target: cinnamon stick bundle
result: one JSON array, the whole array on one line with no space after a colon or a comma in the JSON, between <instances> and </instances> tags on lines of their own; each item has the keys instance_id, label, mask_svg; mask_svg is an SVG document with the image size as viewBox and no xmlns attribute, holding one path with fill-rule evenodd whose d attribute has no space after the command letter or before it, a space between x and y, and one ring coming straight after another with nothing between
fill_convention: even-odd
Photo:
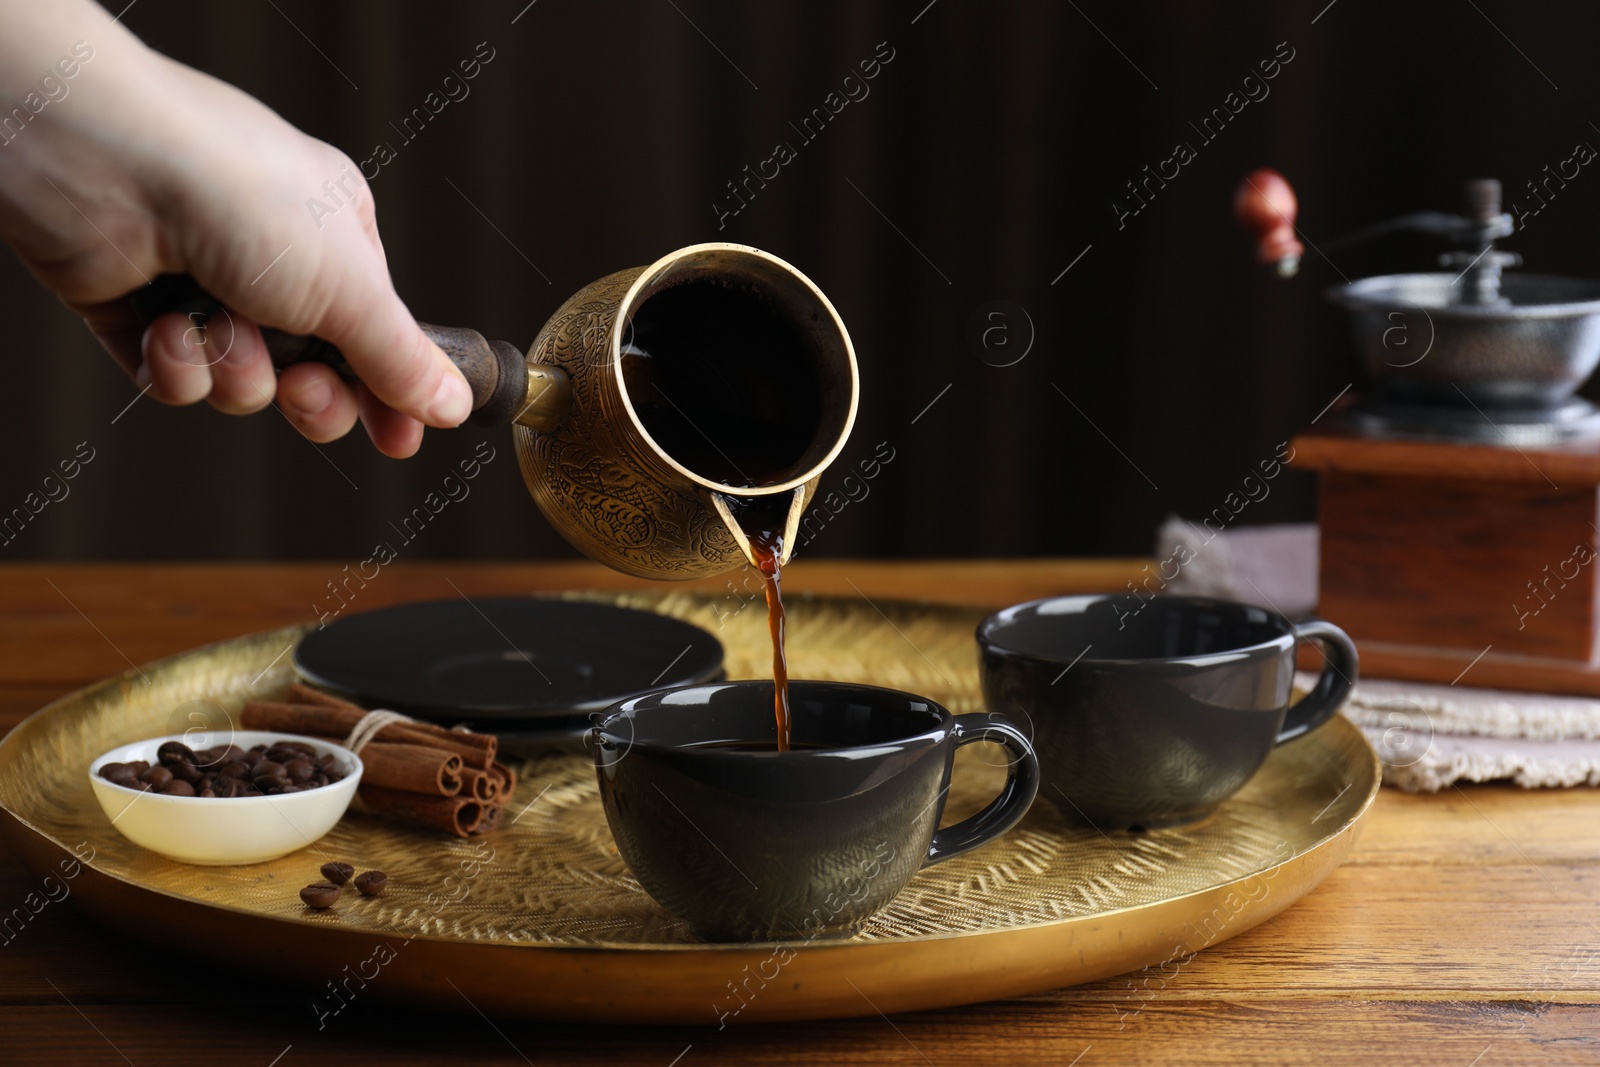
<instances>
[{"instance_id":1,"label":"cinnamon stick bundle","mask_svg":"<svg viewBox=\"0 0 1600 1067\"><path fill-rule=\"evenodd\" d=\"M430 723L408 721L385 724L361 750L365 771L358 795L360 808L372 814L461 837L490 832L498 823L502 804L510 800L515 788L515 773L497 760L498 739L492 735L447 729ZM246 704L240 717L245 728L308 734L341 744L367 713L361 706L311 687L295 683L281 702L253 701Z\"/></svg>"}]
</instances>

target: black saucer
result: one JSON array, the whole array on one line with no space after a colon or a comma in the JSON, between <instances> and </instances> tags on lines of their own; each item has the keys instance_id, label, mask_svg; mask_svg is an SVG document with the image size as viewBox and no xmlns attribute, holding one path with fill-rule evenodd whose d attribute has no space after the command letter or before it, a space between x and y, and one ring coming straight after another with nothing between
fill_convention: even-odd
<instances>
[{"instance_id":1,"label":"black saucer","mask_svg":"<svg viewBox=\"0 0 1600 1067\"><path fill-rule=\"evenodd\" d=\"M519 597L445 600L402 605L348 617L307 635L295 650L295 666L307 681L366 706L387 709L452 725L465 722L492 732L537 738L556 737L588 726L587 716L633 694L656 688L709 681L722 676L723 648L715 637L696 626L657 614L584 601Z\"/></svg>"}]
</instances>

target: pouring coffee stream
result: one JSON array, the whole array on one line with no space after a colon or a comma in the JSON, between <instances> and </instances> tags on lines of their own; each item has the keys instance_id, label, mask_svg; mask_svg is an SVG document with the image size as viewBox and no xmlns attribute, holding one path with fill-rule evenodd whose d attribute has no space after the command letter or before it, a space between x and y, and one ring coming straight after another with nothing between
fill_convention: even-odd
<instances>
[{"instance_id":1,"label":"pouring coffee stream","mask_svg":"<svg viewBox=\"0 0 1600 1067\"><path fill-rule=\"evenodd\" d=\"M768 614L768 626L773 655L775 737L777 751L788 751L792 742L786 640L786 616L781 593L781 571L786 545L792 543L799 512L800 497L796 494L791 500L787 512L780 507L781 498L768 497L749 502L737 510L725 500L721 502L724 517L745 548L753 565L762 577Z\"/></svg>"}]
</instances>

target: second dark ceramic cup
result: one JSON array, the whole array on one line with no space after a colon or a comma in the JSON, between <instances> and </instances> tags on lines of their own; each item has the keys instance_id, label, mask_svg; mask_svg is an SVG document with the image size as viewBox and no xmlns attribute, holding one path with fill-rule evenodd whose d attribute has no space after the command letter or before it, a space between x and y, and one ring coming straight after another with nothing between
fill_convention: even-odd
<instances>
[{"instance_id":1,"label":"second dark ceramic cup","mask_svg":"<svg viewBox=\"0 0 1600 1067\"><path fill-rule=\"evenodd\" d=\"M955 715L931 701L893 690L842 683L799 681L790 683L793 749L774 750L773 683L748 681L677 688L634 697L597 716L598 724L589 734L606 815L620 854L642 886L656 901L710 941L803 938L850 931L899 893L915 871L983 845L1009 830L1027 811L1038 790L1038 764L1025 735L999 715ZM998 741L1011 754L1006 782L994 802L966 820L938 830L956 748L978 740ZM737 746L765 742L766 750Z\"/></svg>"},{"instance_id":2,"label":"second dark ceramic cup","mask_svg":"<svg viewBox=\"0 0 1600 1067\"><path fill-rule=\"evenodd\" d=\"M1007 715L1030 733L1041 765L1042 792L1066 818L1106 828L1158 827L1198 820L1232 795L1262 766L1272 749L1319 726L1342 706L1357 676L1358 654L1347 634L1322 619L1293 623L1276 613L1250 605L1199 597L1064 596L1017 605L990 616L978 628L984 698L989 711ZM1304 699L1290 706L1298 642L1312 640L1323 648L1325 662L1319 681Z\"/></svg>"}]
</instances>

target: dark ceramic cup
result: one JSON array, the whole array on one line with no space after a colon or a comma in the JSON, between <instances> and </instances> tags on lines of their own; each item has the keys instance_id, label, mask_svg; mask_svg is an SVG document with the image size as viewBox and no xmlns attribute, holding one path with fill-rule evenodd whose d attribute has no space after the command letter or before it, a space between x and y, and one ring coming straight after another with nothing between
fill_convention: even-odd
<instances>
[{"instance_id":1,"label":"dark ceramic cup","mask_svg":"<svg viewBox=\"0 0 1600 1067\"><path fill-rule=\"evenodd\" d=\"M792 742L789 752L776 752L772 682L743 681L663 690L631 698L598 715L589 736L606 815L620 854L645 891L708 941L804 938L850 932L897 894L917 870L981 846L1006 832L1026 813L1038 790L1038 764L1025 736L1004 718L987 714L954 715L932 701L884 688L816 681L791 681ZM1000 743L1011 755L1006 782L994 801L969 819L938 830L956 748L981 739Z\"/></svg>"},{"instance_id":2,"label":"dark ceramic cup","mask_svg":"<svg viewBox=\"0 0 1600 1067\"><path fill-rule=\"evenodd\" d=\"M1106 828L1169 826L1202 818L1246 783L1275 747L1317 727L1339 710L1357 677L1357 650L1343 630L1321 619L1295 623L1260 607L1200 597L1115 595L1052 598L1011 607L991 616L978 626L983 690L987 709L1010 717L1030 732L1041 765L1042 792L1067 819ZM1325 666L1313 690L1291 707L1297 644L1314 640L1323 650Z\"/></svg>"}]
</instances>

